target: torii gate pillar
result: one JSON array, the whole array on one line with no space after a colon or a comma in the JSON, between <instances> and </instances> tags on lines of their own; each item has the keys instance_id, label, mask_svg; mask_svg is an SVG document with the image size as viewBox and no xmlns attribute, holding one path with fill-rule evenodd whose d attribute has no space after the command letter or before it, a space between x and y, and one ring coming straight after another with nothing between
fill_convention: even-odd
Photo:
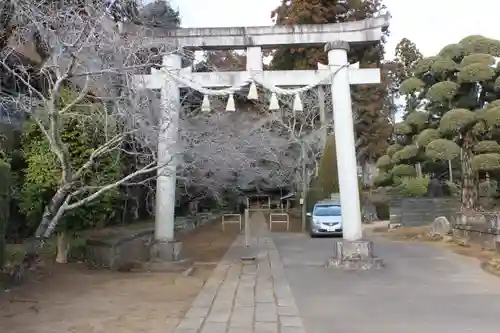
<instances>
[{"instance_id":1,"label":"torii gate pillar","mask_svg":"<svg viewBox=\"0 0 500 333\"><path fill-rule=\"evenodd\" d=\"M334 257L328 261L328 266L352 269L366 269L383 267L383 261L373 255L373 242L362 239L362 230L356 155L352 104L348 70L348 62L347 53L349 49L349 42L339 40L325 44L325 50L328 54L328 62L331 73L338 71L331 78L331 84L336 154L336 160L338 173L343 231L343 240L336 243L336 249Z\"/></svg>"},{"instance_id":2,"label":"torii gate pillar","mask_svg":"<svg viewBox=\"0 0 500 333\"><path fill-rule=\"evenodd\" d=\"M337 159L336 160L338 173L341 207L343 223L343 239L350 241L359 241L362 237L361 212L360 207L358 187L357 165L355 149L355 143L352 104L348 71L348 64L347 51L349 51L349 44L344 41L329 42L325 46L325 50L328 54L328 61L329 67L332 73L338 71L331 79L331 84L334 126Z\"/></svg>"}]
</instances>

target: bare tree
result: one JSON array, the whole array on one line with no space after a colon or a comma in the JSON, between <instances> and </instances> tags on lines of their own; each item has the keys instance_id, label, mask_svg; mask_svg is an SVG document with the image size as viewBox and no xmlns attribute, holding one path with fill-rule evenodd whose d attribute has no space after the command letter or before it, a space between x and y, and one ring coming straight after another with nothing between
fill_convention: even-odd
<instances>
[{"instance_id":1,"label":"bare tree","mask_svg":"<svg viewBox=\"0 0 500 333\"><path fill-rule=\"evenodd\" d=\"M279 110L270 112L261 121L266 124L266 128L272 132L274 136L286 141L287 148L280 157L279 167L289 186L293 187L300 195L304 202L302 206L302 224L305 229L306 215L306 197L311 181L318 169L319 160L324 148L326 135L331 133L333 125L332 118L331 94L324 94L320 87L306 87L284 90L274 87L277 91ZM261 92L256 107L266 110L271 97ZM266 84L266 88L272 88Z\"/></svg>"},{"instance_id":2,"label":"bare tree","mask_svg":"<svg viewBox=\"0 0 500 333\"><path fill-rule=\"evenodd\" d=\"M328 117L321 119L326 110L333 112L331 102L331 98L327 98L324 94L321 97L320 93L325 93L320 86L316 88L302 93L302 110L294 111L294 105L297 100L293 100L289 97L281 103L287 105L284 109L289 111L284 114L275 114L275 121L289 134L289 138L292 144L299 149L298 160L301 166L297 168L296 184L297 192L301 192L301 199L303 200L301 217L302 219L302 229L305 230L306 226L306 209L307 195L313 175L317 175L319 159L322 154L325 143L326 135L332 131L333 122L329 120L333 117Z\"/></svg>"},{"instance_id":3,"label":"bare tree","mask_svg":"<svg viewBox=\"0 0 500 333\"><path fill-rule=\"evenodd\" d=\"M165 104L160 107L158 99L135 89L131 76L146 72L158 64L158 57L172 51L167 44L164 49L153 53L148 48L145 28L136 29L133 35L123 35L115 19L109 19L109 7L65 1L63 8L37 0L12 0L16 25L11 34L11 47L5 47L0 55L0 66L17 81L18 93L2 98L14 103L27 119L35 123L47 143L58 172L57 190L46 207L32 243L17 274L19 276L36 261L39 251L66 212L89 203L108 191L130 184L148 184L175 159L182 161L182 168L178 168L179 178L189 184L216 196L227 188L259 181L267 181L279 187L294 182L303 192L307 192L308 178L323 147L320 133L327 125L318 121L318 114L314 95L303 95L303 110L293 110L292 99L282 99L279 113L229 113L215 112L209 115L197 111L185 112L180 121L181 143L175 147L175 153L169 161L159 165L157 149L161 130L172 125L170 106ZM75 164L71 149L65 142L62 134L69 121L94 129L100 141L95 147L90 147L88 157L83 163ZM88 175L93 173L101 160L115 154L132 157L135 162L120 179L111 181L104 178L89 183ZM23 45L36 38L38 62L22 60L24 54L17 46ZM267 110L267 104L256 104L259 111ZM65 245L62 241L60 251L67 254Z\"/></svg>"},{"instance_id":4,"label":"bare tree","mask_svg":"<svg viewBox=\"0 0 500 333\"><path fill-rule=\"evenodd\" d=\"M36 261L39 251L66 212L89 203L108 191L130 184L147 184L155 178L159 169L163 169L175 159L182 158L183 167L179 168L180 174L188 183L209 189L213 195L231 184L231 174L241 174L244 169L252 164L243 150L254 150L254 156L262 155L256 151L262 147L263 133L254 127L242 128L238 136L230 133L236 131L228 126L222 131L213 131L224 117L212 118L196 112L185 116L181 121L182 145L175 148L176 154L161 166L157 158L158 135L161 129L172 125L168 105L159 106L158 100L135 89L131 76L146 72L158 62L158 57L172 51L168 47L155 53L148 51L145 29L138 29L132 37L121 34L119 24L108 17L108 8L98 5L84 6L81 1L73 3L66 1L62 8L43 1L13 0L15 28L9 46L3 49L0 60L0 66L17 81L18 91L15 95L1 97L14 105L28 120L34 122L48 144L50 155L57 167L59 180L55 193L46 207L32 243L17 274L19 276ZM102 140L94 147L89 147L88 157L82 164L75 164L72 151L61 136L69 121L90 128L95 125L95 134ZM131 156L136 163L119 180L109 181L103 178L93 182L87 181L102 159L114 154ZM28 43L35 38L41 51L39 62L27 61L18 46ZM63 254L59 260L64 262L68 245L61 242L60 250Z\"/></svg>"}]
</instances>

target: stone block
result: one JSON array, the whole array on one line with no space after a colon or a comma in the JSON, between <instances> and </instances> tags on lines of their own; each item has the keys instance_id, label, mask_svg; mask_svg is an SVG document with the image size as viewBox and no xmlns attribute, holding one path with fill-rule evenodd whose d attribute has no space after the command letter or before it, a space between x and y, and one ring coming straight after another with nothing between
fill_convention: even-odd
<instances>
[{"instance_id":1,"label":"stone block","mask_svg":"<svg viewBox=\"0 0 500 333\"><path fill-rule=\"evenodd\" d=\"M230 326L228 330L228 333L254 333L254 331L252 327L232 327Z\"/></svg>"},{"instance_id":2,"label":"stone block","mask_svg":"<svg viewBox=\"0 0 500 333\"><path fill-rule=\"evenodd\" d=\"M278 329L278 325L276 322L272 323L268 322L256 322L255 324L255 328L254 332L263 333L279 333Z\"/></svg>"},{"instance_id":3,"label":"stone block","mask_svg":"<svg viewBox=\"0 0 500 333\"><path fill-rule=\"evenodd\" d=\"M277 308L275 304L273 303L256 303L255 312L255 320L258 322L277 322L278 318L277 313Z\"/></svg>"},{"instance_id":4,"label":"stone block","mask_svg":"<svg viewBox=\"0 0 500 333\"><path fill-rule=\"evenodd\" d=\"M275 301L274 295L272 291L273 290L257 290L256 296L256 302L267 303L271 302L272 303L276 302Z\"/></svg>"},{"instance_id":5,"label":"stone block","mask_svg":"<svg viewBox=\"0 0 500 333\"><path fill-rule=\"evenodd\" d=\"M306 333L304 328L302 327L283 327L280 329L280 333Z\"/></svg>"},{"instance_id":6,"label":"stone block","mask_svg":"<svg viewBox=\"0 0 500 333\"><path fill-rule=\"evenodd\" d=\"M348 269L349 270L365 270L375 268L382 268L384 265L383 261L379 258L375 257L373 251L373 242L365 240L355 241L340 240L336 242L334 257L327 262L327 267Z\"/></svg>"},{"instance_id":7,"label":"stone block","mask_svg":"<svg viewBox=\"0 0 500 333\"><path fill-rule=\"evenodd\" d=\"M227 309L223 309L214 311L213 309L209 314L207 318L207 322L226 323L229 321L231 313L231 309L229 308Z\"/></svg>"},{"instance_id":8,"label":"stone block","mask_svg":"<svg viewBox=\"0 0 500 333\"><path fill-rule=\"evenodd\" d=\"M299 314L298 310L296 306L278 306L278 315L281 316L298 316Z\"/></svg>"},{"instance_id":9,"label":"stone block","mask_svg":"<svg viewBox=\"0 0 500 333\"><path fill-rule=\"evenodd\" d=\"M167 241L169 240L161 241L157 240L152 245L150 249L151 252L150 261L143 264L144 269L149 271L170 272L184 271L192 266L192 261L184 258L182 254L182 242L176 241Z\"/></svg>"},{"instance_id":10,"label":"stone block","mask_svg":"<svg viewBox=\"0 0 500 333\"><path fill-rule=\"evenodd\" d=\"M217 322L208 322L206 323L205 323L200 331L200 333L221 333L226 332L227 327L227 323Z\"/></svg>"},{"instance_id":11,"label":"stone block","mask_svg":"<svg viewBox=\"0 0 500 333\"><path fill-rule=\"evenodd\" d=\"M207 315L209 311L209 307L193 307L186 313L185 317L188 318L205 318Z\"/></svg>"},{"instance_id":12,"label":"stone block","mask_svg":"<svg viewBox=\"0 0 500 333\"><path fill-rule=\"evenodd\" d=\"M177 329L181 329L198 330L201 326L203 324L204 318L184 318L179 324L177 327Z\"/></svg>"},{"instance_id":13,"label":"stone block","mask_svg":"<svg viewBox=\"0 0 500 333\"><path fill-rule=\"evenodd\" d=\"M111 229L90 235L86 242L87 262L90 268L94 268L116 270L130 270L139 266L150 259L150 248L153 238L154 232L152 228L146 228L142 230L131 231L123 228Z\"/></svg>"},{"instance_id":14,"label":"stone block","mask_svg":"<svg viewBox=\"0 0 500 333\"><path fill-rule=\"evenodd\" d=\"M165 240L165 241L161 240L157 240L152 244L151 251L151 257L153 260L158 259L166 261L178 261L182 260L182 242L176 241Z\"/></svg>"},{"instance_id":15,"label":"stone block","mask_svg":"<svg viewBox=\"0 0 500 333\"><path fill-rule=\"evenodd\" d=\"M436 218L433 222L430 227L430 231L431 235L436 235L443 236L451 234L452 230L452 226L451 224L446 217L442 216Z\"/></svg>"},{"instance_id":16,"label":"stone block","mask_svg":"<svg viewBox=\"0 0 500 333\"><path fill-rule=\"evenodd\" d=\"M252 307L238 307L233 309L233 312L231 316L230 322L230 326L235 327L252 327L253 323L254 315L254 308Z\"/></svg>"},{"instance_id":17,"label":"stone block","mask_svg":"<svg viewBox=\"0 0 500 333\"><path fill-rule=\"evenodd\" d=\"M298 316L280 316L279 319L280 323L282 327L303 327L302 321L300 317Z\"/></svg>"}]
</instances>

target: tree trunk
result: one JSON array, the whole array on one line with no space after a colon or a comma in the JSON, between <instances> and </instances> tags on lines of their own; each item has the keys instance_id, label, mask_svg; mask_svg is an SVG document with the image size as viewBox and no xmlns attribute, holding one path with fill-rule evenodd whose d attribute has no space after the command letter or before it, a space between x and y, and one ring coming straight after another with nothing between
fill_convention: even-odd
<instances>
[{"instance_id":1,"label":"tree trunk","mask_svg":"<svg viewBox=\"0 0 500 333\"><path fill-rule=\"evenodd\" d=\"M34 239L29 246L25 254L22 262L13 273L11 277L11 283L18 283L23 280L25 272L35 264L38 260L40 251L43 247L46 241L51 235L56 226L61 216L60 210L69 193L69 188L65 187L61 187L52 198L50 202L46 207L40 223L35 233Z\"/></svg>"},{"instance_id":2,"label":"tree trunk","mask_svg":"<svg viewBox=\"0 0 500 333\"><path fill-rule=\"evenodd\" d=\"M65 264L68 262L68 256L70 248L70 242L67 231L63 231L58 234L57 239L57 248L56 263Z\"/></svg>"},{"instance_id":3,"label":"tree trunk","mask_svg":"<svg viewBox=\"0 0 500 333\"><path fill-rule=\"evenodd\" d=\"M451 182L453 182L453 173L452 164L451 160L448 160L448 164L449 180Z\"/></svg>"},{"instance_id":4,"label":"tree trunk","mask_svg":"<svg viewBox=\"0 0 500 333\"><path fill-rule=\"evenodd\" d=\"M471 161L473 156L472 147L472 141L469 134L467 134L464 143L462 151L462 159L461 163L462 169L462 178L461 201L461 211L466 213L473 211L477 209L478 199L477 179L476 174L472 168Z\"/></svg>"},{"instance_id":5,"label":"tree trunk","mask_svg":"<svg viewBox=\"0 0 500 333\"><path fill-rule=\"evenodd\" d=\"M418 178L422 178L423 177L421 164L419 161L416 165L416 173Z\"/></svg>"},{"instance_id":6,"label":"tree trunk","mask_svg":"<svg viewBox=\"0 0 500 333\"><path fill-rule=\"evenodd\" d=\"M376 171L376 167L374 163L370 159L366 159L363 163L363 183L364 187L371 188L373 185L373 178Z\"/></svg>"}]
</instances>

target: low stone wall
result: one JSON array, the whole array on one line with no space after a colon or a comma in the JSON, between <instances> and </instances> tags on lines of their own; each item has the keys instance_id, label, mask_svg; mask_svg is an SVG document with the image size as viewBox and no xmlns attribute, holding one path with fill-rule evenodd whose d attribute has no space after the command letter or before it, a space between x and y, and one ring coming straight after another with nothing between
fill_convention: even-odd
<instances>
[{"instance_id":1,"label":"low stone wall","mask_svg":"<svg viewBox=\"0 0 500 333\"><path fill-rule=\"evenodd\" d=\"M117 270L121 270L150 260L151 247L154 239L154 224L148 223L123 227L111 228L101 231L89 236L86 243L87 262L90 268ZM175 227L175 232L190 232L203 225L219 217L219 214L205 213L200 213L193 216L176 218Z\"/></svg>"},{"instance_id":2,"label":"low stone wall","mask_svg":"<svg viewBox=\"0 0 500 333\"><path fill-rule=\"evenodd\" d=\"M460 201L456 198L392 198L390 202L390 222L400 224L407 227L412 227L429 225L436 217L444 216L451 221L460 207Z\"/></svg>"},{"instance_id":3,"label":"low stone wall","mask_svg":"<svg viewBox=\"0 0 500 333\"><path fill-rule=\"evenodd\" d=\"M457 213L452 223L452 232L453 238L467 244L476 244L486 249L495 250L500 252L500 212L474 212L472 213Z\"/></svg>"}]
</instances>

